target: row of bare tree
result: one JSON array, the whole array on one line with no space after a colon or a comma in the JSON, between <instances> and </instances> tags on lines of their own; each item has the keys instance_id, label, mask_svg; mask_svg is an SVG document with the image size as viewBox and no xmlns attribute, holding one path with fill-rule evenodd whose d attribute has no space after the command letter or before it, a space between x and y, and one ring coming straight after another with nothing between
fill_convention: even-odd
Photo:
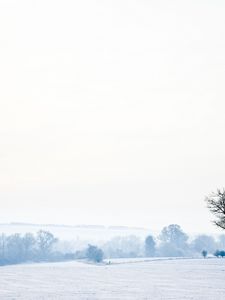
<instances>
[{"instance_id":1,"label":"row of bare tree","mask_svg":"<svg viewBox=\"0 0 225 300\"><path fill-rule=\"evenodd\" d=\"M52 253L52 247L57 241L53 234L47 231L40 230L35 236L31 233L27 233L24 235L17 233L8 236L4 234L0 234L0 264L2 265L7 264L11 264L29 261L34 261L45 260L49 260Z\"/></svg>"}]
</instances>

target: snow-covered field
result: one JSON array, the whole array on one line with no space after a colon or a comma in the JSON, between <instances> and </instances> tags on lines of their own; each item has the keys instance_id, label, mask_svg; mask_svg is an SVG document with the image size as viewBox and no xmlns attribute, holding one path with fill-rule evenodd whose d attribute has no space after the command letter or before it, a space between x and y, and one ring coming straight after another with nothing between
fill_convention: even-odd
<instances>
[{"instance_id":1,"label":"snow-covered field","mask_svg":"<svg viewBox=\"0 0 225 300\"><path fill-rule=\"evenodd\" d=\"M0 300L9 299L63 299L100 300L104 299L133 300L146 300L173 299L182 300L187 299L202 300L225 300L225 260L221 259L181 259L177 260L161 260L130 263L128 260L123 263L107 265L95 265L78 262L32 264L0 267Z\"/></svg>"}]
</instances>

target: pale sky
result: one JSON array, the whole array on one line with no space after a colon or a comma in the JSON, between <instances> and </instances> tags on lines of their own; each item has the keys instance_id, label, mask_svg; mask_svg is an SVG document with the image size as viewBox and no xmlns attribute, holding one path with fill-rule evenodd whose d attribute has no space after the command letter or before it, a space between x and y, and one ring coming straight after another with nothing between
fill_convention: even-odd
<instances>
[{"instance_id":1,"label":"pale sky","mask_svg":"<svg viewBox=\"0 0 225 300\"><path fill-rule=\"evenodd\" d=\"M123 225L147 227L156 230L171 223L178 223L188 232L202 232L217 231L210 222L212 218L205 207L204 196L225 185L225 3L221 0L208 1L198 0L185 1L152 0L120 1L68 0L0 0L0 219L0 223L14 221L40 223Z\"/></svg>"}]
</instances>

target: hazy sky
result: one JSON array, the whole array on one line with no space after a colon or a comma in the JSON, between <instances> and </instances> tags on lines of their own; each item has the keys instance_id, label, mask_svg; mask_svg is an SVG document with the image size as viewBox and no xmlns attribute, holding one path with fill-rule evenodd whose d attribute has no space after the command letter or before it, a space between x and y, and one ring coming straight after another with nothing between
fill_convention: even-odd
<instances>
[{"instance_id":1,"label":"hazy sky","mask_svg":"<svg viewBox=\"0 0 225 300\"><path fill-rule=\"evenodd\" d=\"M124 1L59 0L0 0L0 218L0 222L20 221L44 223L125 225L140 226L156 229L171 223L178 223L187 231L216 231L210 222L212 218L205 207L204 197L217 188L225 186L225 5L223 0L206 1L200 0L187 1L149 0Z\"/></svg>"}]
</instances>

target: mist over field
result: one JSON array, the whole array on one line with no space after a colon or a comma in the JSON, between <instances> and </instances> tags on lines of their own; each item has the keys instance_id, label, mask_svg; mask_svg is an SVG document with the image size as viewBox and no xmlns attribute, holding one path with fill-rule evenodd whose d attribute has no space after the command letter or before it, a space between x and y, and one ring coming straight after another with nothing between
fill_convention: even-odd
<instances>
[{"instance_id":1,"label":"mist over field","mask_svg":"<svg viewBox=\"0 0 225 300\"><path fill-rule=\"evenodd\" d=\"M0 279L0 299L6 299L148 300L169 299L216 300L225 299L224 277L225 237L225 142L224 138L225 120L224 116L225 106L225 3L221 0L208 1L198 0L183 1L179 0L82 0L0 0Z\"/></svg>"}]
</instances>

